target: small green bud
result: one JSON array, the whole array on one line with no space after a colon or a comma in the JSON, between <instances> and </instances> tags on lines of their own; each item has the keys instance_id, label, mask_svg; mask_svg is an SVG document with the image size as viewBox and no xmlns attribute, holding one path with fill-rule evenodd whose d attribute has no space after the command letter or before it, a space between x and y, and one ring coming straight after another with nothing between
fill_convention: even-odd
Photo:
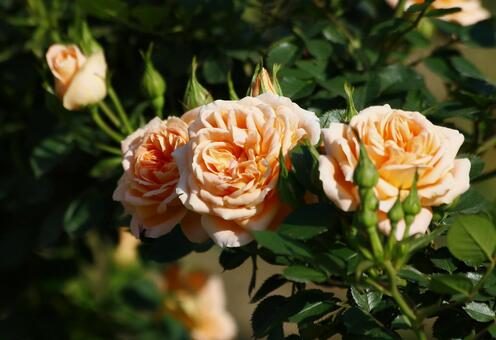
<instances>
[{"instance_id":1,"label":"small green bud","mask_svg":"<svg viewBox=\"0 0 496 340\"><path fill-rule=\"evenodd\" d=\"M344 85L344 89L347 97L347 108L345 116L345 122L350 122L352 118L358 114L357 110L356 110L354 102L353 97L354 88L346 81Z\"/></svg>"},{"instance_id":2,"label":"small green bud","mask_svg":"<svg viewBox=\"0 0 496 340\"><path fill-rule=\"evenodd\" d=\"M375 211L378 209L379 202L372 188L367 188L363 187L359 189L359 193L361 200L361 204L364 208L365 209Z\"/></svg>"},{"instance_id":3,"label":"small green bud","mask_svg":"<svg viewBox=\"0 0 496 340\"><path fill-rule=\"evenodd\" d=\"M151 56L153 47L151 44L149 48L146 53L142 53L142 55L145 65L143 76L141 80L141 88L143 93L145 97L152 101L152 105L157 113L161 113L164 105L164 95L166 91L166 83L162 76L155 68L153 64Z\"/></svg>"},{"instance_id":4,"label":"small green bud","mask_svg":"<svg viewBox=\"0 0 496 340\"><path fill-rule=\"evenodd\" d=\"M192 67L191 76L187 84L183 100L183 105L187 111L197 107L213 102L213 98L211 94L198 82L196 75L197 65L195 56L192 61Z\"/></svg>"},{"instance_id":5,"label":"small green bud","mask_svg":"<svg viewBox=\"0 0 496 340\"><path fill-rule=\"evenodd\" d=\"M392 224L396 224L400 221L404 219L404 213L403 209L402 204L399 197L398 197L391 209L390 209L388 213L388 217L390 221Z\"/></svg>"},{"instance_id":6,"label":"small green bud","mask_svg":"<svg viewBox=\"0 0 496 340\"><path fill-rule=\"evenodd\" d=\"M360 151L359 162L354 172L353 179L355 183L360 187L368 188L372 188L378 183L379 175L374 165L368 156L364 145L362 143L360 146Z\"/></svg>"},{"instance_id":7,"label":"small green bud","mask_svg":"<svg viewBox=\"0 0 496 340\"><path fill-rule=\"evenodd\" d=\"M409 195L406 197L403 203L403 208L405 215L410 215L414 216L418 214L421 210L421 206L420 201L417 190L417 187L418 173L416 173L411 187Z\"/></svg>"},{"instance_id":8,"label":"small green bud","mask_svg":"<svg viewBox=\"0 0 496 340\"><path fill-rule=\"evenodd\" d=\"M357 213L358 222L363 226L367 228L373 228L377 227L378 219L376 211L367 210L362 207Z\"/></svg>"}]
</instances>

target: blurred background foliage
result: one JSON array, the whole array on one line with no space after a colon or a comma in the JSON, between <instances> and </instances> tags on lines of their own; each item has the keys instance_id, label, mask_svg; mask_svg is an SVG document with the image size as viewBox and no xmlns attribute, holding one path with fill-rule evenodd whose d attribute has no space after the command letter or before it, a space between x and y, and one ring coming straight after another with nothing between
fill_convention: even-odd
<instances>
[{"instance_id":1,"label":"blurred background foliage","mask_svg":"<svg viewBox=\"0 0 496 340\"><path fill-rule=\"evenodd\" d=\"M0 187L2 225L0 232L0 338L72 338L76 339L117 338L179 338L187 336L179 324L155 313L161 293L154 288L155 276L163 267L150 261L123 268L114 263L111 255L119 239L117 227L128 225L120 206L110 200L120 171L120 156L101 149L101 144L113 143L93 126L88 112L66 112L49 89L52 80L44 60L44 52L54 42L70 43L77 40L77 28L84 19L105 51L112 84L132 118L134 127L153 117L151 105L140 93L139 86L144 64L139 53L154 43L153 62L167 82L165 109L167 116L183 113L182 100L193 56L198 58L200 82L218 99L229 99L228 76L230 72L237 95L245 95L255 65L262 59L269 68L276 63L283 65L279 77L283 93L305 107L323 115L327 110L345 107L344 80L348 79L356 88L355 99L358 110L368 105L389 103L394 107L424 111L432 121L461 128L466 137L465 152L480 152L481 159L475 160L474 178L494 174L494 150L496 89L491 80L496 80L496 71L492 63L496 53L487 49L496 47L495 22L487 21L467 29L435 19L422 21L418 30L393 18L393 10L382 0L293 0L289 1L225 0L76 0L1 0L0 6L0 137L2 147ZM248 298L239 299L249 281L247 270L241 277L230 277L235 283L230 299L247 304ZM494 182L480 177L479 192L494 203ZM153 248L143 247L144 258L153 259ZM211 255L200 261L193 255L193 263L199 265L212 260ZM174 254L173 244L168 243L159 247L162 254L165 245ZM241 338L251 335L242 325ZM207 266L217 272L220 267L209 262ZM496 5L488 0L486 6L494 10ZM242 306L238 315L252 308ZM188 249L197 253L206 249Z\"/></svg>"}]
</instances>

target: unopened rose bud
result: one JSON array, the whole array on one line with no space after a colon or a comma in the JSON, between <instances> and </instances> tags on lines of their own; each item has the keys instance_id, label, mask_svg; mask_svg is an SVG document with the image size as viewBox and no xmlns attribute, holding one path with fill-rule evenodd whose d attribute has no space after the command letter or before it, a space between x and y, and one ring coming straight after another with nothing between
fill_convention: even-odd
<instances>
[{"instance_id":1,"label":"unopened rose bud","mask_svg":"<svg viewBox=\"0 0 496 340\"><path fill-rule=\"evenodd\" d=\"M50 47L46 54L47 63L55 79L55 92L62 101L64 107L68 110L77 110L85 106L99 102L105 97L107 92L106 75L107 67L104 55L102 51L96 52L86 57L76 45L67 45L55 44Z\"/></svg>"},{"instance_id":2,"label":"unopened rose bud","mask_svg":"<svg viewBox=\"0 0 496 340\"><path fill-rule=\"evenodd\" d=\"M376 228L378 221L378 219L376 211L373 211L361 208L357 213L358 222L363 226L367 228Z\"/></svg>"},{"instance_id":3,"label":"unopened rose bud","mask_svg":"<svg viewBox=\"0 0 496 340\"><path fill-rule=\"evenodd\" d=\"M186 110L187 111L200 106L213 102L213 98L211 94L198 82L196 75L196 71L197 67L196 58L193 58L192 63L192 67L191 76L187 84L185 93L184 95L183 104Z\"/></svg>"},{"instance_id":4,"label":"unopened rose bud","mask_svg":"<svg viewBox=\"0 0 496 340\"><path fill-rule=\"evenodd\" d=\"M401 201L400 201L399 197L398 197L394 204L387 214L391 224L396 224L402 220L404 219L404 213Z\"/></svg>"},{"instance_id":5,"label":"unopened rose bud","mask_svg":"<svg viewBox=\"0 0 496 340\"><path fill-rule=\"evenodd\" d=\"M164 104L164 95L166 91L166 83L162 76L155 68L153 64L151 56L152 50L152 45L146 53L142 54L145 63L145 67L143 75L141 82L141 86L143 94L151 101L154 108L157 113L161 114Z\"/></svg>"},{"instance_id":6,"label":"unopened rose bud","mask_svg":"<svg viewBox=\"0 0 496 340\"><path fill-rule=\"evenodd\" d=\"M360 188L359 191L360 196L362 204L363 207L368 210L374 211L378 209L379 202L375 194L373 189L369 188Z\"/></svg>"},{"instance_id":7,"label":"unopened rose bud","mask_svg":"<svg viewBox=\"0 0 496 340\"><path fill-rule=\"evenodd\" d=\"M354 102L353 97L354 88L347 82L345 82L344 87L345 92L347 97L347 108L345 116L345 120L346 122L350 122L352 118L358 114L357 110L356 110Z\"/></svg>"},{"instance_id":8,"label":"unopened rose bud","mask_svg":"<svg viewBox=\"0 0 496 340\"><path fill-rule=\"evenodd\" d=\"M252 80L251 85L246 95L254 97L264 93L271 93L279 95L282 95L279 84L276 77L276 74L279 68L277 65L274 69L275 71L272 81L267 70L259 64L258 64L255 70Z\"/></svg>"},{"instance_id":9,"label":"unopened rose bud","mask_svg":"<svg viewBox=\"0 0 496 340\"><path fill-rule=\"evenodd\" d=\"M353 179L356 185L360 187L369 188L373 188L377 184L379 177L378 173L374 165L369 158L366 149L362 143L360 146L360 151L359 162L355 170L353 175Z\"/></svg>"},{"instance_id":10,"label":"unopened rose bud","mask_svg":"<svg viewBox=\"0 0 496 340\"><path fill-rule=\"evenodd\" d=\"M421 210L421 206L420 201L417 190L417 183L418 175L416 172L413 182L409 195L406 197L403 203L403 208L405 215L409 215L414 216L418 214Z\"/></svg>"}]
</instances>

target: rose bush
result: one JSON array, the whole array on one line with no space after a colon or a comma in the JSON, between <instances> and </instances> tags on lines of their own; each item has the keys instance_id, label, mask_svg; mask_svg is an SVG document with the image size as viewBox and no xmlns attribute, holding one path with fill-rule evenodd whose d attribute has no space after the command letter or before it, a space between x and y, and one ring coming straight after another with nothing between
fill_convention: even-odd
<instances>
[{"instance_id":1,"label":"rose bush","mask_svg":"<svg viewBox=\"0 0 496 340\"><path fill-rule=\"evenodd\" d=\"M0 139L5 147L0 184L4 227L0 231L0 338L114 339L254 338L285 339L398 338L438 339L495 337L496 210L493 203L496 87L489 71L491 52L483 49L496 47L496 20L481 5L496 11L492 1L2 1ZM189 254L180 267L206 266L213 271L238 269L234 274L241 285L223 295L220 282L201 272L168 279L161 289L164 271ZM235 316L253 308L253 314L239 319L236 328L227 310L236 311ZM238 290L247 288L251 307ZM238 282L223 274L229 287Z\"/></svg>"},{"instance_id":2,"label":"rose bush","mask_svg":"<svg viewBox=\"0 0 496 340\"><path fill-rule=\"evenodd\" d=\"M179 168L180 178L177 188L179 198L187 208L201 215L201 225L216 243L224 247L237 247L245 244L252 240L250 231L276 227L284 213L284 208L275 190L280 169L279 155L285 156L302 138L308 138L312 144L316 144L321 136L318 120L314 113L302 109L287 98L267 93L256 97L247 97L237 101L216 101L188 112L185 116L198 116L190 125L190 139L188 143L173 154Z\"/></svg>"},{"instance_id":3,"label":"rose bush","mask_svg":"<svg viewBox=\"0 0 496 340\"><path fill-rule=\"evenodd\" d=\"M353 174L358 162L359 141L363 142L370 158L377 168L379 175L379 181L375 188L379 203L380 219L379 228L388 234L391 227L386 215L398 197L403 199L408 195L416 171L419 176L417 184L422 209L411 226L410 234L425 233L432 219L431 207L450 203L469 188L470 161L466 159L456 159L457 153L465 137L456 130L432 124L420 113L393 109L388 105L365 108L347 124L339 123L331 123L329 127L322 130L326 154L319 157L319 171L325 194L343 211L355 211L359 204L358 190L353 184ZM403 220L397 228L397 237L402 238L405 227Z\"/></svg>"}]
</instances>

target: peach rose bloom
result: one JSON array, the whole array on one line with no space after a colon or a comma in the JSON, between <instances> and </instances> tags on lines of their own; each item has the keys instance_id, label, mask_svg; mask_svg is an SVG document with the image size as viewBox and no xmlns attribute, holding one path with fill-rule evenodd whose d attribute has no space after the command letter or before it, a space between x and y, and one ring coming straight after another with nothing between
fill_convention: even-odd
<instances>
[{"instance_id":1,"label":"peach rose bloom","mask_svg":"<svg viewBox=\"0 0 496 340\"><path fill-rule=\"evenodd\" d=\"M314 113L304 110L287 98L266 93L256 97L246 97L238 101L217 101L195 109L184 116L194 115L198 117L190 126L190 141L173 154L180 170L180 180L177 186L179 197L187 208L201 214L201 225L215 242L222 247L235 247L243 245L251 241L250 230L265 230L280 219L282 205L275 191L279 173L279 154L285 155L305 136L315 145L320 137L320 127L318 119Z\"/></svg>"},{"instance_id":2,"label":"peach rose bloom","mask_svg":"<svg viewBox=\"0 0 496 340\"><path fill-rule=\"evenodd\" d=\"M379 202L379 229L389 234L390 224L386 214L394 203L399 193L402 200L408 195L416 170L419 174L417 186L422 208L411 226L410 235L426 232L432 218L431 207L450 203L469 188L470 161L466 159L456 159L457 153L464 140L464 136L456 130L434 125L418 112L411 112L392 109L389 105L369 107L353 117L349 125L334 122L326 129L322 129L326 154L319 157L319 171L325 194L343 211L355 211L359 204L358 190L353 183L353 173L358 161L359 144L353 132L355 130L366 147L368 154L378 171L379 179L375 189ZM398 224L397 238L402 238L405 226L404 220Z\"/></svg>"},{"instance_id":3,"label":"peach rose bloom","mask_svg":"<svg viewBox=\"0 0 496 340\"><path fill-rule=\"evenodd\" d=\"M454 8L456 7L461 9L460 11L442 16L441 19L458 23L464 26L471 25L488 18L491 16L490 12L483 7L480 0L436 0L431 6L436 9ZM424 2L423 0L407 0L406 7L407 8L414 4L420 4ZM398 0L386 0L390 6L395 6L398 4Z\"/></svg>"},{"instance_id":4,"label":"peach rose bloom","mask_svg":"<svg viewBox=\"0 0 496 340\"><path fill-rule=\"evenodd\" d=\"M127 137L121 144L123 156L122 164L124 172L113 195L113 199L122 203L127 213L132 215L130 227L133 234L138 238L143 232L146 237L156 238L169 232L181 221L196 220L191 212L187 215L187 211L179 199L175 189L179 179L179 172L172 154L179 147L188 142L188 126L181 118L171 117L164 121L157 117ZM184 234L192 241L200 242L206 239L202 229L192 223L185 223L182 227Z\"/></svg>"},{"instance_id":5,"label":"peach rose bloom","mask_svg":"<svg viewBox=\"0 0 496 340\"><path fill-rule=\"evenodd\" d=\"M96 103L100 101L105 97L107 92L106 85L106 76L107 66L103 52L97 52L87 57L83 55L77 46L73 45L67 45L55 44L50 47L46 54L46 59L49 67L55 79L55 91L57 95L62 101L64 107L68 110L76 110L84 106Z\"/></svg>"},{"instance_id":6,"label":"peach rose bloom","mask_svg":"<svg viewBox=\"0 0 496 340\"><path fill-rule=\"evenodd\" d=\"M235 321L226 309L226 304L225 293L223 283L220 277L212 275L210 276L203 272L198 271L192 272L186 274L180 273L178 267L172 267L166 274L166 284L165 288L167 296L164 302L165 311L182 322L189 331L193 340L228 340L236 338L237 328Z\"/></svg>"}]
</instances>

